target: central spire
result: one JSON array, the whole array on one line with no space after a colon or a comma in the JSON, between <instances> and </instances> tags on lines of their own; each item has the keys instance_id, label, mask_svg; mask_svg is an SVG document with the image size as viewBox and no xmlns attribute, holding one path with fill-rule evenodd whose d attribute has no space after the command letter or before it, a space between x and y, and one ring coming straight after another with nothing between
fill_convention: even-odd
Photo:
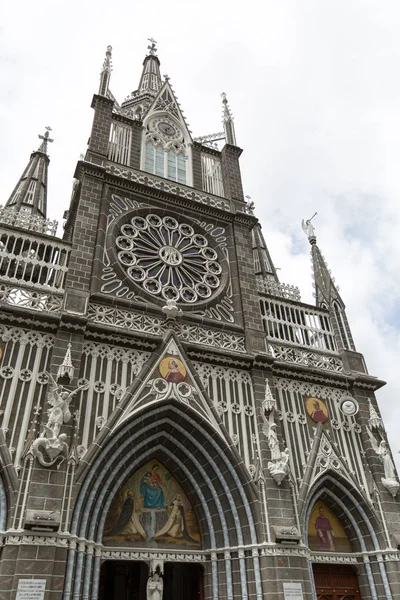
<instances>
[{"instance_id":1,"label":"central spire","mask_svg":"<svg viewBox=\"0 0 400 600\"><path fill-rule=\"evenodd\" d=\"M148 48L148 53L143 62L143 68L139 83L139 87L126 98L122 104L122 108L131 110L133 115L140 119L147 110L161 88L163 84L160 72L160 62L157 54L156 41L152 38L148 38L149 43Z\"/></svg>"},{"instance_id":2,"label":"central spire","mask_svg":"<svg viewBox=\"0 0 400 600\"><path fill-rule=\"evenodd\" d=\"M143 69L139 85L139 93L142 94L147 92L153 94L157 93L162 84L160 72L160 62L157 55L156 41L152 38L148 38L152 45L148 45L149 54L145 58L143 65Z\"/></svg>"}]
</instances>

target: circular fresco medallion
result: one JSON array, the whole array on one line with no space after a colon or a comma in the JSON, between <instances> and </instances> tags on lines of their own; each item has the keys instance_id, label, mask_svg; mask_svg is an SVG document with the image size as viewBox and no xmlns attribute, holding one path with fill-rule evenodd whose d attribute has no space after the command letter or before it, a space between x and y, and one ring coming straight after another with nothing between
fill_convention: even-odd
<instances>
[{"instance_id":1,"label":"circular fresco medallion","mask_svg":"<svg viewBox=\"0 0 400 600\"><path fill-rule=\"evenodd\" d=\"M329 415L328 409L325 403L319 398L311 397L306 400L306 409L308 414L313 421L317 423L325 423L328 421Z\"/></svg>"}]
</instances>

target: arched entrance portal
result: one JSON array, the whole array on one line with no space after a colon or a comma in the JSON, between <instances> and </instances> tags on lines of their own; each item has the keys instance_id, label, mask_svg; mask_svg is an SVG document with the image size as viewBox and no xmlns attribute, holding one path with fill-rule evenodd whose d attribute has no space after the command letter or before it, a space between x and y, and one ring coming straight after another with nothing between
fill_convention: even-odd
<instances>
[{"instance_id":1,"label":"arched entrance portal","mask_svg":"<svg viewBox=\"0 0 400 600\"><path fill-rule=\"evenodd\" d=\"M149 578L149 566L143 561L105 561L101 567L99 593L99 600L147 600L147 586ZM165 563L164 572L161 576L163 592L162 596L163 600L203 600L204 596L203 589L203 569L199 564L173 563Z\"/></svg>"},{"instance_id":2,"label":"arched entrance portal","mask_svg":"<svg viewBox=\"0 0 400 600\"><path fill-rule=\"evenodd\" d=\"M353 567L344 565L314 564L313 569L317 600L361 600L357 575Z\"/></svg>"}]
</instances>

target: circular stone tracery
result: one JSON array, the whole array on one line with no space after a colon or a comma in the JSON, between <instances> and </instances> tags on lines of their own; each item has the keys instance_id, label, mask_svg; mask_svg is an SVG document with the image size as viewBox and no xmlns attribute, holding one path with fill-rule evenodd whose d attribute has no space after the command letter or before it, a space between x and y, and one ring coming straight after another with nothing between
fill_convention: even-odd
<instances>
[{"instance_id":1,"label":"circular stone tracery","mask_svg":"<svg viewBox=\"0 0 400 600\"><path fill-rule=\"evenodd\" d=\"M195 301L206 301L221 285L222 268L216 251L209 244L207 237L195 231L193 227L187 223L181 223L171 215L162 217L153 213L146 216L135 216L119 228L115 241L118 259L120 264L130 279L151 295L159 296L166 300L170 299L192 305Z\"/></svg>"}]
</instances>

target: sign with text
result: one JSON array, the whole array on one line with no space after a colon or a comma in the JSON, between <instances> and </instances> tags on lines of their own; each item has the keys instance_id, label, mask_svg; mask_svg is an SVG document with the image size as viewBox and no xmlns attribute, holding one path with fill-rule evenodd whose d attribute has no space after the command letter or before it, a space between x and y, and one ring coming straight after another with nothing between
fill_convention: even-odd
<instances>
[{"instance_id":1,"label":"sign with text","mask_svg":"<svg viewBox=\"0 0 400 600\"><path fill-rule=\"evenodd\" d=\"M301 583L283 583L284 599L287 600L303 600L303 596L302 585Z\"/></svg>"},{"instance_id":2,"label":"sign with text","mask_svg":"<svg viewBox=\"0 0 400 600\"><path fill-rule=\"evenodd\" d=\"M43 600L45 591L46 583L46 579L19 579L16 600Z\"/></svg>"}]
</instances>

